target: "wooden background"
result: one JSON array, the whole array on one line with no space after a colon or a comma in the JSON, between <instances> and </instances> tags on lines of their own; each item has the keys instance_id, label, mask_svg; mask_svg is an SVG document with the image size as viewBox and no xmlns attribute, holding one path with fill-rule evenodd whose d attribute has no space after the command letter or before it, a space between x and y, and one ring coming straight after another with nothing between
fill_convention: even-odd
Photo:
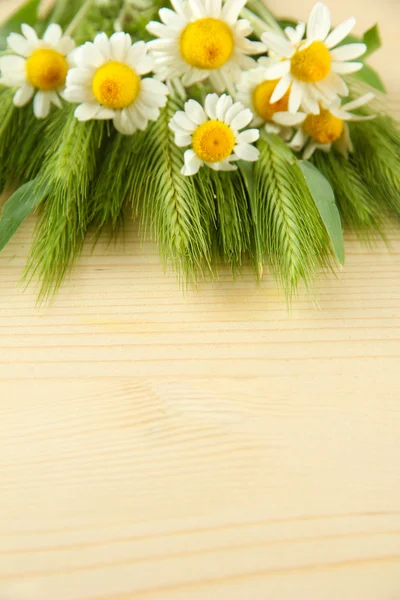
<instances>
[{"instance_id":1,"label":"wooden background","mask_svg":"<svg viewBox=\"0 0 400 600\"><path fill-rule=\"evenodd\" d=\"M0 600L400 600L400 230L391 232L392 253L380 242L371 251L347 235L347 262L342 274L317 282L319 306L303 294L289 315L270 278L257 288L248 273L234 285L228 273L222 271L220 281L181 295L173 274L164 274L153 245L139 246L133 230L126 230L125 242L115 249L101 242L92 256L89 243L77 268L50 308L38 310L35 305L35 289L17 287L30 242L33 220L26 223L0 257ZM400 96L398 53L399 0L337 0L330 3L336 22L356 13L360 32L380 19L385 48L373 59L388 84L394 108ZM270 5L282 14L306 17L314 0L271 0ZM0 0L3 16L17 4L15 0Z\"/></svg>"}]
</instances>

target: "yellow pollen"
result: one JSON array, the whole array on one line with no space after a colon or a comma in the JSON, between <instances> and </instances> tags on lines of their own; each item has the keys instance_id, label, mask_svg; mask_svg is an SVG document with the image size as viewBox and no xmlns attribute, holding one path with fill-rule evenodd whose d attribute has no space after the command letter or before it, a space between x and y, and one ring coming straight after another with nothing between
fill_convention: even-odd
<instances>
[{"instance_id":1,"label":"yellow pollen","mask_svg":"<svg viewBox=\"0 0 400 600\"><path fill-rule=\"evenodd\" d=\"M303 82L317 82L325 79L330 72L331 68L331 57L328 49L322 41L315 41L305 48L297 50L291 59L291 72L294 77Z\"/></svg>"},{"instance_id":2,"label":"yellow pollen","mask_svg":"<svg viewBox=\"0 0 400 600\"><path fill-rule=\"evenodd\" d=\"M61 87L65 82L68 70L68 64L66 58L60 53L52 49L46 49L42 48L34 51L27 60L26 65L26 75L29 82L32 86L41 90L46 91L52 90Z\"/></svg>"},{"instance_id":3,"label":"yellow pollen","mask_svg":"<svg viewBox=\"0 0 400 600\"><path fill-rule=\"evenodd\" d=\"M234 39L231 30L227 24L220 20L213 18L203 18L188 24L183 31L180 38L180 51L183 58L186 62L195 67L202 69L218 69L230 59L234 49Z\"/></svg>"},{"instance_id":4,"label":"yellow pollen","mask_svg":"<svg viewBox=\"0 0 400 600\"><path fill-rule=\"evenodd\" d=\"M256 86L253 92L252 99L255 112L265 121L270 121L276 112L286 112L288 109L288 105L290 90L288 90L284 96L278 101L271 104L270 99L279 80L274 80L268 81L266 80Z\"/></svg>"},{"instance_id":5,"label":"yellow pollen","mask_svg":"<svg viewBox=\"0 0 400 600\"><path fill-rule=\"evenodd\" d=\"M192 146L194 151L199 158L206 162L219 162L230 156L235 145L235 137L230 127L224 123L217 120L211 120L204 123L197 128L193 134L192 139Z\"/></svg>"},{"instance_id":6,"label":"yellow pollen","mask_svg":"<svg viewBox=\"0 0 400 600\"><path fill-rule=\"evenodd\" d=\"M123 63L111 61L100 67L96 72L93 79L92 88L94 95L100 104L107 108L120 110L129 106L135 100L139 93L140 89L140 78L130 67Z\"/></svg>"},{"instance_id":7,"label":"yellow pollen","mask_svg":"<svg viewBox=\"0 0 400 600\"><path fill-rule=\"evenodd\" d=\"M303 128L306 133L316 141L321 144L328 144L337 141L341 136L343 132L344 126L343 120L332 115L329 110L321 109L320 114L316 115L311 114L307 116L303 124Z\"/></svg>"}]
</instances>

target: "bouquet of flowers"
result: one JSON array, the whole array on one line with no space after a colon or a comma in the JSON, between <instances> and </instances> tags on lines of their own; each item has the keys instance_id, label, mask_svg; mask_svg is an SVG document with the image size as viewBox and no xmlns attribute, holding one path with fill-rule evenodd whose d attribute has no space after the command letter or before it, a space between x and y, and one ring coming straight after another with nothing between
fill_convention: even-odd
<instances>
[{"instance_id":1,"label":"bouquet of flowers","mask_svg":"<svg viewBox=\"0 0 400 600\"><path fill-rule=\"evenodd\" d=\"M185 283L216 274L219 263L229 263L234 275L244 265L252 265L257 280L267 269L274 274L290 299L302 281L308 286L320 268L333 269L344 262L343 225L352 228L363 238L384 234L385 222L400 212L400 135L398 123L385 111L385 88L378 74L365 61L381 44L377 25L371 28L360 39L352 35L354 17L333 28L329 8L319 1L312 10L307 24L273 16L261 0L170 0L115 0L55 0L50 5L31 0L0 27L0 188L12 184L16 190L4 205L0 221L0 251L30 212L37 211L36 229L24 278L39 277L42 300L54 293L79 254L87 234L96 241L103 229L116 235L128 214L139 221L139 235L150 236L158 244L162 258L173 265Z\"/></svg>"}]
</instances>

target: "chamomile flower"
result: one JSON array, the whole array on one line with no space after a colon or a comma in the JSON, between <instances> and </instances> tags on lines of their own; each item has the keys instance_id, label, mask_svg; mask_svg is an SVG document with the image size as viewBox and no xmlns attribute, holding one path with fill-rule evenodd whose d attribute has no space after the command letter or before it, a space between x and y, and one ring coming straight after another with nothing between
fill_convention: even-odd
<instances>
[{"instance_id":1,"label":"chamomile flower","mask_svg":"<svg viewBox=\"0 0 400 600\"><path fill-rule=\"evenodd\" d=\"M280 80L268 80L266 77L268 67L276 63L275 59L267 58L259 58L256 69L251 69L243 73L241 81L237 86L237 98L247 107L251 109L254 115L252 125L258 127L264 125L267 132L272 133L280 134L284 137L292 130L281 126L273 122L273 117L276 112L286 112L288 109L289 91L281 99L274 103L271 103L271 96Z\"/></svg>"},{"instance_id":2,"label":"chamomile flower","mask_svg":"<svg viewBox=\"0 0 400 600\"><path fill-rule=\"evenodd\" d=\"M262 53L265 49L264 44L246 39L253 31L248 21L243 19L238 20L239 14L247 0L227 0L223 6L220 0L171 0L174 10L163 8L158 12L162 23L150 22L147 27L148 31L160 39L148 43L155 59L157 72L165 79L182 76L182 85L189 86L209 77L212 85L219 92L232 89L232 82L240 79L241 71L255 66L255 61L247 55Z\"/></svg>"},{"instance_id":3,"label":"chamomile flower","mask_svg":"<svg viewBox=\"0 0 400 600\"><path fill-rule=\"evenodd\" d=\"M1 83L9 87L18 88L14 96L14 105L18 107L26 106L34 96L33 108L35 116L39 119L46 118L49 114L52 103L59 108L63 107L59 96L63 92L68 71L71 65L69 55L75 47L74 41L68 36L63 36L61 28L58 24L51 24L44 33L43 39L39 39L34 29L25 23L21 25L22 34L12 33L7 37L8 49L15 53L0 57Z\"/></svg>"},{"instance_id":4,"label":"chamomile flower","mask_svg":"<svg viewBox=\"0 0 400 600\"><path fill-rule=\"evenodd\" d=\"M331 31L331 18L329 9L325 4L318 2L312 10L307 26L300 23L296 29L289 27L285 29L286 37L272 32L266 32L260 37L278 62L268 69L267 78L274 81L279 80L271 97L271 103L277 102L289 92L288 110L294 114L300 107L308 113L318 113L320 101L330 102L337 96L348 96L349 90L341 76L356 72L362 68L362 62L352 62L366 52L366 45L362 43L353 43L336 47L350 32L356 23L354 18L349 19Z\"/></svg>"},{"instance_id":5,"label":"chamomile flower","mask_svg":"<svg viewBox=\"0 0 400 600\"><path fill-rule=\"evenodd\" d=\"M73 57L76 67L71 69L68 74L65 96L68 101L80 104L75 111L75 116L79 121L98 120L113 120L114 127L122 134L131 135L137 130L145 130L149 121L155 121L159 116L161 107L165 106L168 89L165 84L151 77L141 78L141 76L150 73L153 67L153 62L147 51L146 42L140 41L133 44L129 34L118 32L109 37L104 33L97 34L93 42L87 42L75 51Z\"/></svg>"},{"instance_id":6,"label":"chamomile flower","mask_svg":"<svg viewBox=\"0 0 400 600\"><path fill-rule=\"evenodd\" d=\"M175 135L175 143L181 147L192 146L184 153L184 165L180 173L188 176L197 173L200 167L204 164L217 171L230 171L238 169L232 162L240 159L252 162L256 161L260 155L258 149L251 145L259 138L259 132L256 128L238 132L249 124L253 117L252 112L244 107L242 103L233 101L231 97L225 94L220 97L216 94L210 94L206 96L204 109L196 100L190 100L185 103L185 111L178 111L171 120L169 125Z\"/></svg>"},{"instance_id":7,"label":"chamomile flower","mask_svg":"<svg viewBox=\"0 0 400 600\"><path fill-rule=\"evenodd\" d=\"M276 113L273 118L278 124L296 128L296 133L288 145L297 152L304 149L303 158L308 160L317 149L327 152L331 150L333 143L344 156L353 150L348 123L346 122L368 120L375 116L358 116L350 112L367 104L374 97L374 93L367 93L361 97L341 106L341 101L338 97L328 106L321 105L319 114L308 114L301 112L294 114L288 112Z\"/></svg>"}]
</instances>

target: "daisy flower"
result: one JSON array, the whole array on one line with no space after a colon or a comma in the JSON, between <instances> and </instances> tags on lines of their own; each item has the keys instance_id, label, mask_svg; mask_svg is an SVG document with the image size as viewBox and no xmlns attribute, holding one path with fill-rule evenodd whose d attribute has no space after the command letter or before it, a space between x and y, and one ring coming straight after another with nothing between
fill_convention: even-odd
<instances>
[{"instance_id":1,"label":"daisy flower","mask_svg":"<svg viewBox=\"0 0 400 600\"><path fill-rule=\"evenodd\" d=\"M319 114L308 114L301 112L295 114L287 112L276 113L273 118L278 124L296 128L297 130L292 140L288 145L296 151L304 150L303 157L306 161L318 149L327 152L331 150L333 143L341 153L346 156L348 152L353 150L349 129L347 122L367 120L374 118L374 116L361 116L355 115L350 112L365 105L374 98L374 93L368 93L353 101L341 105L341 101L338 97L328 106L321 105Z\"/></svg>"},{"instance_id":2,"label":"daisy flower","mask_svg":"<svg viewBox=\"0 0 400 600\"><path fill-rule=\"evenodd\" d=\"M76 66L69 71L65 96L68 101L81 104L75 109L75 116L79 121L98 120L113 120L114 127L122 134L131 135L137 130L145 130L149 121L155 121L159 116L161 107L165 106L168 89L166 85L151 77L141 78L141 76L149 73L153 67L153 62L147 51L146 42L140 41L133 44L129 34L118 32L109 37L104 33L97 34L93 42L87 42L75 51L73 57Z\"/></svg>"},{"instance_id":3,"label":"daisy flower","mask_svg":"<svg viewBox=\"0 0 400 600\"><path fill-rule=\"evenodd\" d=\"M181 147L192 146L184 153L184 165L180 173L188 176L197 173L200 167L204 164L217 171L229 171L236 170L237 166L230 163L239 159L252 162L257 160L259 156L259 150L252 145L259 137L259 132L256 128L238 132L249 124L253 117L253 113L239 102L234 103L231 97L225 94L220 97L216 94L210 94L206 96L204 109L196 100L190 100L185 103L185 110L176 112L169 125L175 136L175 143Z\"/></svg>"},{"instance_id":4,"label":"daisy flower","mask_svg":"<svg viewBox=\"0 0 400 600\"><path fill-rule=\"evenodd\" d=\"M151 21L147 27L148 31L160 39L149 42L156 64L157 71L165 79L182 76L182 85L189 86L209 77L214 88L221 92L227 89L232 90L232 82L239 79L242 70L254 67L256 62L247 55L260 53L266 50L264 44L246 39L253 32L248 20L238 19L241 10L247 0L227 0L223 6L220 0L171 0L174 10L163 8L158 12L162 23Z\"/></svg>"},{"instance_id":5,"label":"daisy flower","mask_svg":"<svg viewBox=\"0 0 400 600\"><path fill-rule=\"evenodd\" d=\"M286 37L272 32L266 32L260 37L278 61L268 69L267 78L274 81L279 80L271 99L272 103L279 101L289 90L289 111L295 113L301 107L305 112L318 113L320 99L328 102L334 99L337 95L348 96L348 88L341 75L353 73L361 69L362 63L352 61L366 52L366 45L362 43L353 43L335 47L346 38L356 23L354 17L347 20L330 32L331 26L330 11L326 5L320 2L315 5L312 11L306 28L305 24L300 23L296 29L288 27L285 31Z\"/></svg>"},{"instance_id":6,"label":"daisy flower","mask_svg":"<svg viewBox=\"0 0 400 600\"><path fill-rule=\"evenodd\" d=\"M280 80L270 80L266 78L266 74L269 67L276 63L275 59L267 58L259 58L256 69L251 69L243 73L241 81L237 86L237 98L246 106L251 109L254 114L252 125L258 127L265 125L266 132L280 134L284 137L292 129L283 127L273 122L273 117L276 112L288 112L289 91L286 92L284 96L275 103L271 103L271 96Z\"/></svg>"},{"instance_id":7,"label":"daisy flower","mask_svg":"<svg viewBox=\"0 0 400 600\"><path fill-rule=\"evenodd\" d=\"M75 47L74 41L68 36L63 36L61 28L58 24L51 24L43 35L43 39L39 39L34 29L25 23L21 25L22 34L12 33L7 37L8 49L15 53L0 57L1 83L9 87L18 87L14 97L14 106L22 107L28 104L34 95L33 111L36 117L42 119L48 116L52 103L59 108L63 107L59 96L63 92L68 71L71 65L68 56Z\"/></svg>"}]
</instances>

